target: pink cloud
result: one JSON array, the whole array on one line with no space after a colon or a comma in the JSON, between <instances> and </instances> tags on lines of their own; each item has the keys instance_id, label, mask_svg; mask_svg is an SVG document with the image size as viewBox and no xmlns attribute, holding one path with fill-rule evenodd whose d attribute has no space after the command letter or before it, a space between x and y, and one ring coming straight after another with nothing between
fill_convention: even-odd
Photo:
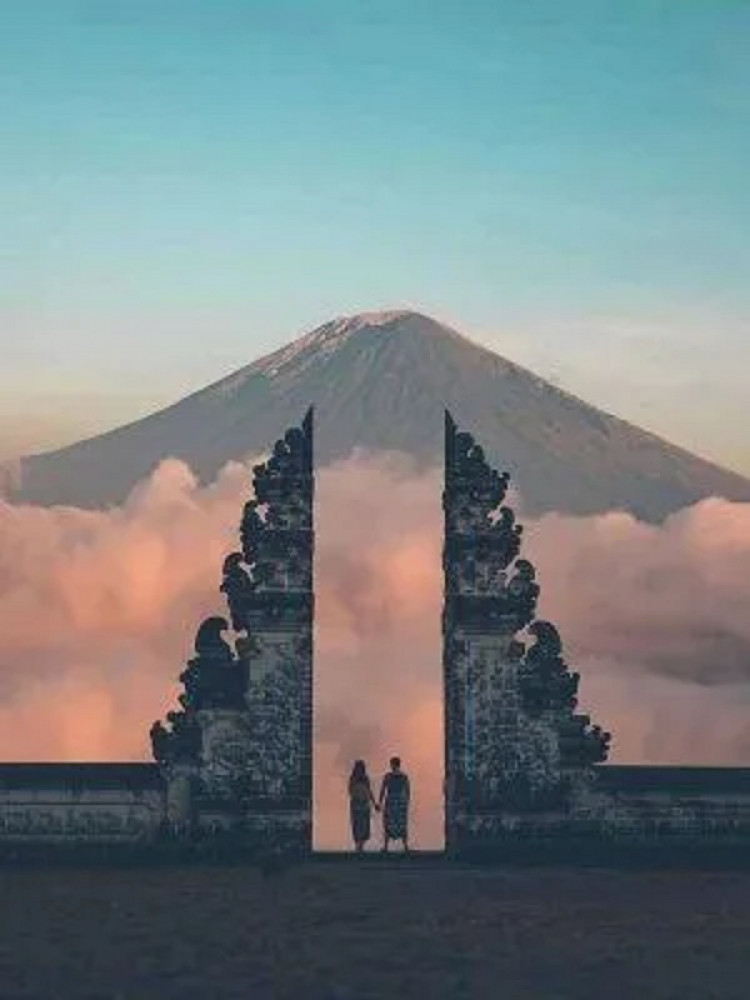
<instances>
[{"instance_id":1,"label":"pink cloud","mask_svg":"<svg viewBox=\"0 0 750 1000\"><path fill-rule=\"evenodd\" d=\"M0 756L4 760L146 759L150 723L174 703L179 672L191 652L194 632L202 617L225 611L219 588L222 557L236 546L238 523L250 480L245 468L230 464L210 487L199 486L185 464L169 459L118 508L103 512L0 504ZM750 506L709 500L673 516L662 527L646 526L621 513L579 519L552 514L526 526L525 553L537 563L542 590L540 613L560 625L569 662L582 673L581 706L615 734L614 758L621 761L747 763L750 756ZM442 726L440 623L441 595L441 472L417 472L403 455L361 455L319 471L317 492L316 753L316 838L321 847L347 843L345 780L352 757L365 756L377 778L391 753L401 753L415 783L415 839L424 845L441 843Z\"/></svg>"}]
</instances>

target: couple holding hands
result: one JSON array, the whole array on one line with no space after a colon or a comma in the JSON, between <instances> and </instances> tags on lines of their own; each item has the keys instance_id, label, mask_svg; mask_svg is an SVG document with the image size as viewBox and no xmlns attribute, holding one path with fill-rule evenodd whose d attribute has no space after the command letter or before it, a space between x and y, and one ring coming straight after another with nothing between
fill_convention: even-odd
<instances>
[{"instance_id":1,"label":"couple holding hands","mask_svg":"<svg viewBox=\"0 0 750 1000\"><path fill-rule=\"evenodd\" d=\"M409 851L408 836L408 815L410 796L410 785L408 776L402 771L400 757L391 757L390 768L382 780L378 801L374 796L364 760L355 761L349 780L350 817L352 836L357 852L362 852L371 835L371 808L383 813L383 852L387 853L391 839L402 841L405 852Z\"/></svg>"}]
</instances>

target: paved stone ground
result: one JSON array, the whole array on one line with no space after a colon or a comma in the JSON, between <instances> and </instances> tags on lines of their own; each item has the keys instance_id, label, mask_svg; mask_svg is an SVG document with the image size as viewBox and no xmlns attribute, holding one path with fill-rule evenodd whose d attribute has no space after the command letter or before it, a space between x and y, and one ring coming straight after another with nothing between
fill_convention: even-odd
<instances>
[{"instance_id":1,"label":"paved stone ground","mask_svg":"<svg viewBox=\"0 0 750 1000\"><path fill-rule=\"evenodd\" d=\"M750 872L662 872L555 869L463 868L437 862L340 863L323 859L270 877L243 866L0 868L0 997L16 1000L152 1000L226 1000L258 998L321 1000L506 998L536 1000L746 1000L750 994Z\"/></svg>"}]
</instances>

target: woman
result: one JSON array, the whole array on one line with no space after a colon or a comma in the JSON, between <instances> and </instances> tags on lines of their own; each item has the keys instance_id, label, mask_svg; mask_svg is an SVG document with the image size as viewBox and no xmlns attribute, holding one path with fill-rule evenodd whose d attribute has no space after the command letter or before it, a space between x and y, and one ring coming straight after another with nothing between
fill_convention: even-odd
<instances>
[{"instance_id":1,"label":"woman","mask_svg":"<svg viewBox=\"0 0 750 1000\"><path fill-rule=\"evenodd\" d=\"M381 787L379 799L379 805L383 808L384 820L383 825L384 841L383 852L387 853L390 840L402 840L405 853L409 851L408 834L408 814L410 798L410 785L408 777L401 769L401 762L399 757L391 757L390 762L390 772L385 775Z\"/></svg>"},{"instance_id":2,"label":"woman","mask_svg":"<svg viewBox=\"0 0 750 1000\"><path fill-rule=\"evenodd\" d=\"M379 808L372 793L370 781L364 761L358 759L354 764L349 780L348 788L350 804L350 821L353 840L358 853L363 851L365 843L370 839L371 831L371 806Z\"/></svg>"}]
</instances>

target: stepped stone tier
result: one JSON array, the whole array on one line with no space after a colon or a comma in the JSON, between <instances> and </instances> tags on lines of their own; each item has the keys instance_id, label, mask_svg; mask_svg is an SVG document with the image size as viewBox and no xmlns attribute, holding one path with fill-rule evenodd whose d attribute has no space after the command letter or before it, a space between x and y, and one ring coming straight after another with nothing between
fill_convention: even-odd
<instances>
[{"instance_id":1,"label":"stepped stone tier","mask_svg":"<svg viewBox=\"0 0 750 1000\"><path fill-rule=\"evenodd\" d=\"M226 596L232 628L238 635L233 649L223 637L230 624L220 616L205 619L196 635L195 654L180 677L184 687L179 710L169 713L166 726L157 721L151 731L154 756L164 772L168 790L170 824L176 831L231 831L247 841L310 849L312 841L312 657L313 595L313 414L309 410L300 428L290 428L276 444L268 461L254 468L254 497L245 504L240 530L241 549L229 554L224 561L221 590Z\"/></svg>"},{"instance_id":2,"label":"stepped stone tier","mask_svg":"<svg viewBox=\"0 0 750 1000\"><path fill-rule=\"evenodd\" d=\"M237 550L225 556L221 589L229 617L209 616L196 631L194 655L182 673L180 703L150 730L155 763L0 764L0 857L26 846L154 844L161 840L228 841L252 847L308 852L312 844L313 498L313 418L310 410L301 425L285 432L267 461L253 468L254 494L244 506ZM505 500L510 478L490 466L479 444L445 413L443 673L445 714L445 834L448 853L459 855L487 849L500 858L515 845L545 844L561 848L583 842L587 858L597 849L676 847L750 849L750 768L616 766L606 763L611 737L577 709L579 677L567 667L556 627L536 617L539 592L534 566L521 555L523 530Z\"/></svg>"}]
</instances>

